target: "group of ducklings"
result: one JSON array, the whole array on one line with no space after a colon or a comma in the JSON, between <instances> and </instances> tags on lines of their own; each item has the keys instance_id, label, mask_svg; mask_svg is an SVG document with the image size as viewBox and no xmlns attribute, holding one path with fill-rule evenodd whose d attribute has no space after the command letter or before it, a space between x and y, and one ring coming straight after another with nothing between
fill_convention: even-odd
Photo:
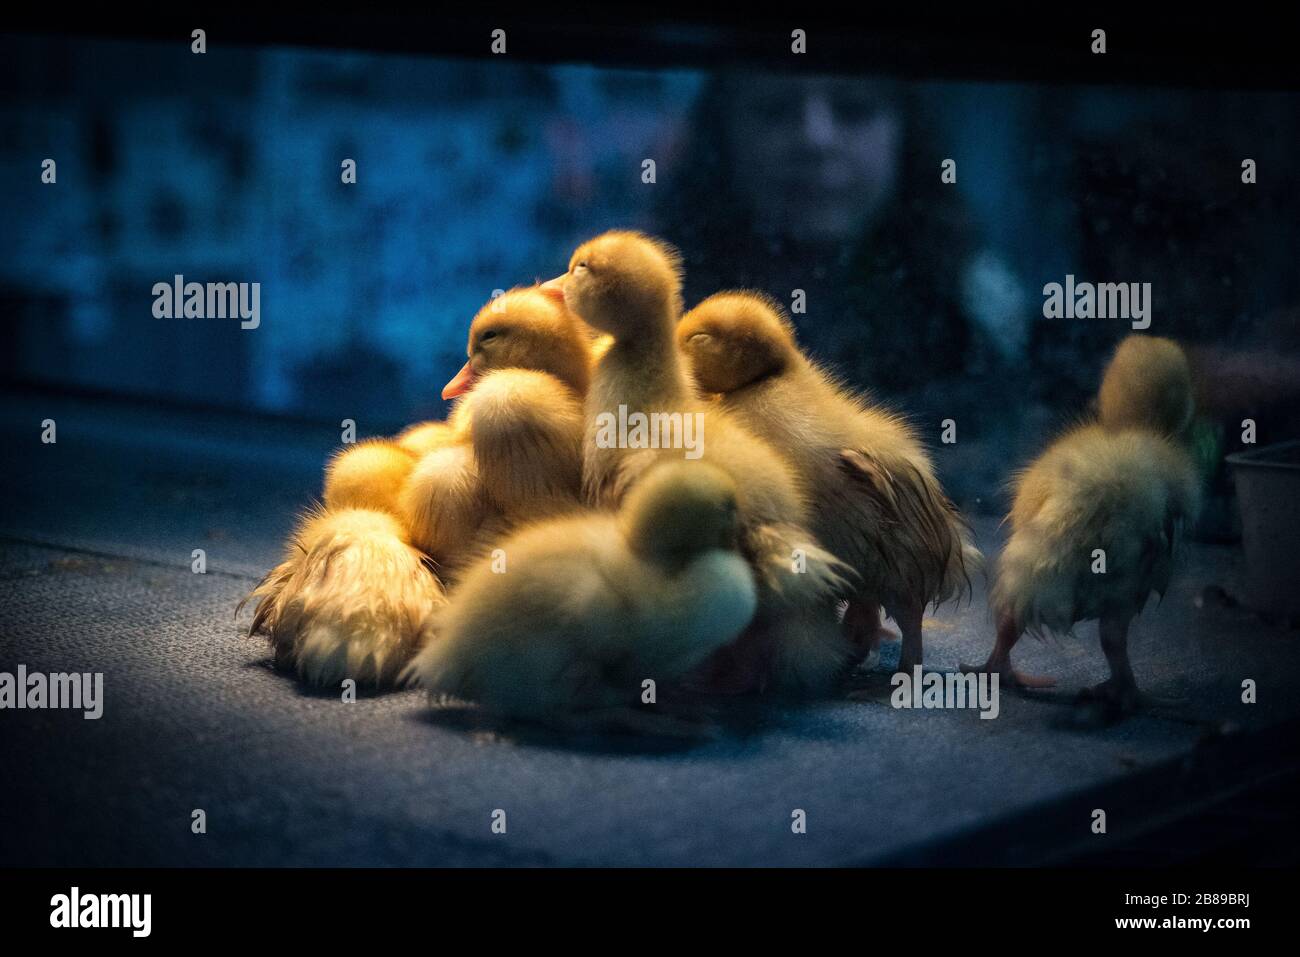
<instances>
[{"instance_id":1,"label":"group of ducklings","mask_svg":"<svg viewBox=\"0 0 1300 957\"><path fill-rule=\"evenodd\" d=\"M681 260L671 247L642 233L613 230L582 244L557 279L504 293L485 305L469 326L468 360L442 394L457 401L447 421L417 424L390 440L363 441L339 453L327 467L322 505L299 522L284 559L249 596L259 601L250 631L268 636L278 662L316 685L409 683L510 716L553 724L664 730L676 718L646 704L650 686L699 692L824 694L870 657L882 636L881 609L899 625L902 672L922 664L922 612L965 592L982 559L912 427L839 383L799 349L790 319L776 302L753 292L719 292L683 314ZM1192 414L1191 376L1180 348L1166 339L1133 336L1122 342L1104 375L1097 417L1062 434L1016 481L1010 540L1001 555L991 598L997 622L996 645L985 666L1006 684L1047 685L1011 669L1010 651L1021 634L1097 618L1112 678L1091 692L1130 709L1140 701L1124 645L1129 621L1168 581L1175 536L1197 510L1198 482L1185 441ZM702 417L702 454L688 459L679 448L597 440L596 417L620 409ZM1107 554L1106 574L1094 573L1096 548Z\"/></svg>"}]
</instances>

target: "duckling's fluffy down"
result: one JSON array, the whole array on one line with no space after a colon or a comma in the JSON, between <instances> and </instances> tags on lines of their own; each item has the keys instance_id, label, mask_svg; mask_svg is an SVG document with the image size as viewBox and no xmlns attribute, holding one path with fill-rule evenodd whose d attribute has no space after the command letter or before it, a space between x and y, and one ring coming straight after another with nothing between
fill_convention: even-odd
<instances>
[{"instance_id":1,"label":"duckling's fluffy down","mask_svg":"<svg viewBox=\"0 0 1300 957\"><path fill-rule=\"evenodd\" d=\"M962 594L969 588L969 576L983 561L960 514L942 489L922 444L901 417L867 405L808 362L803 367L725 396L720 401L788 457L809 489L814 531L829 551L847 562L856 574L854 587L881 600L891 611L915 604L941 603Z\"/></svg>"},{"instance_id":2,"label":"duckling's fluffy down","mask_svg":"<svg viewBox=\"0 0 1300 957\"><path fill-rule=\"evenodd\" d=\"M363 684L390 684L408 661L422 639L428 617L445 602L442 585L425 565L421 554L404 541L401 526L391 514L367 509L346 508L307 515L290 540L285 560L270 572L248 597L259 602L249 633L266 635L271 641L278 665L293 668L306 682L326 687L349 677Z\"/></svg>"},{"instance_id":3,"label":"duckling's fluffy down","mask_svg":"<svg viewBox=\"0 0 1300 957\"><path fill-rule=\"evenodd\" d=\"M681 565L656 561L630 547L618 517L611 514L589 514L533 525L502 543L496 560L482 560L467 572L453 591L449 605L432 623L433 636L412 664L409 675L430 692L472 700L500 714L545 721L576 713L638 706L646 678L661 684L679 679L717 649L735 639L750 621L756 608L755 586L747 563L733 551L709 547Z\"/></svg>"},{"instance_id":4,"label":"duckling's fluffy down","mask_svg":"<svg viewBox=\"0 0 1300 957\"><path fill-rule=\"evenodd\" d=\"M997 615L1032 631L1067 632L1076 621L1140 611L1152 590L1162 595L1169 581L1174 544L1181 525L1193 519L1199 508L1199 489L1192 460L1178 445L1153 433L1139 430L1108 431L1097 425L1084 425L1063 436L1017 479L1011 519L1012 534L1000 558L997 580L990 599ZM1096 548L1105 551L1105 573L1093 573Z\"/></svg>"},{"instance_id":5,"label":"duckling's fluffy down","mask_svg":"<svg viewBox=\"0 0 1300 957\"><path fill-rule=\"evenodd\" d=\"M530 520L570 510L579 504L582 475L583 406L581 397L552 375L534 371L511 369L489 373L467 397L470 440L487 497L512 521Z\"/></svg>"},{"instance_id":6,"label":"duckling's fluffy down","mask_svg":"<svg viewBox=\"0 0 1300 957\"><path fill-rule=\"evenodd\" d=\"M578 507L581 472L581 399L552 375L510 368L486 374L456 406L452 419L456 441L444 438L415 465L399 496L400 512L413 542L432 556L450 574L510 529L524 522L565 513Z\"/></svg>"},{"instance_id":7,"label":"duckling's fluffy down","mask_svg":"<svg viewBox=\"0 0 1300 957\"><path fill-rule=\"evenodd\" d=\"M400 444L380 439L370 439L347 447L332 458L326 468L323 496L324 503L328 509L359 508L382 510L398 515L398 501L402 488L416 463L416 454Z\"/></svg>"},{"instance_id":8,"label":"duckling's fluffy down","mask_svg":"<svg viewBox=\"0 0 1300 957\"><path fill-rule=\"evenodd\" d=\"M391 685L424 638L426 618L444 601L442 583L426 564L425 553L438 562L441 573L452 574L520 522L577 507L580 478L581 400L548 374L521 370L491 372L458 406L448 423L426 423L407 431L395 443L373 439L336 454L327 470L323 509L307 515L294 532L283 559L246 599L259 602L249 631L269 637L279 665L295 669L309 684L330 685L347 678L378 685Z\"/></svg>"}]
</instances>

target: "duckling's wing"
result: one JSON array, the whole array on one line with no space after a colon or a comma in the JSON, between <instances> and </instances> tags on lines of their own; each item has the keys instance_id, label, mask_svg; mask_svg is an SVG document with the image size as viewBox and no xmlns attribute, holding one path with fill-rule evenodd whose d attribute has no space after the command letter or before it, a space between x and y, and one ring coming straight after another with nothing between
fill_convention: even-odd
<instances>
[{"instance_id":1,"label":"duckling's wing","mask_svg":"<svg viewBox=\"0 0 1300 957\"><path fill-rule=\"evenodd\" d=\"M880 566L892 574L898 574L891 550L882 546L889 529L897 527L898 502L895 493L894 477L887 467L868 451L857 449L842 449L840 455L840 469L847 479L849 490L845 507L870 513L864 521L876 527L875 533L863 537L872 546Z\"/></svg>"},{"instance_id":2,"label":"duckling's wing","mask_svg":"<svg viewBox=\"0 0 1300 957\"><path fill-rule=\"evenodd\" d=\"M910 546L901 549L916 576L916 582L927 600L940 601L969 590L970 584L966 569L965 524L958 511L932 478L911 462L902 460L897 471L892 470L868 450L847 448L840 452L840 465L854 487L877 504L880 522L888 528L907 533L896 537ZM889 549L877 549L886 566L890 564ZM957 581L959 575L965 582L964 589Z\"/></svg>"}]
</instances>

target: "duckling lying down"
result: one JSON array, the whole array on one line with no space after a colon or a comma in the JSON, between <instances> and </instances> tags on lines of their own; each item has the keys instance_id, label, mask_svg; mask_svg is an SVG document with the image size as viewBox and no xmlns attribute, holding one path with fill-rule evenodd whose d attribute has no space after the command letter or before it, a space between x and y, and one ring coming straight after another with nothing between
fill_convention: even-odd
<instances>
[{"instance_id":1,"label":"duckling lying down","mask_svg":"<svg viewBox=\"0 0 1300 957\"><path fill-rule=\"evenodd\" d=\"M276 667L294 670L307 684L328 686L350 678L362 684L384 684L392 680L412 655L426 618L445 601L442 584L426 565L424 554L409 544L407 534L396 516L387 510L329 506L314 510L302 520L287 544L285 559L245 598L259 601L248 633L266 635L272 645Z\"/></svg>"},{"instance_id":2,"label":"duckling lying down","mask_svg":"<svg viewBox=\"0 0 1300 957\"><path fill-rule=\"evenodd\" d=\"M721 647L733 641L750 622L756 609L756 590L748 564L735 551L738 526L735 485L726 474L708 465L682 462L657 465L629 492L617 514L589 513L533 525L502 541L494 558L480 561L467 572L430 625L434 635L412 663L407 675L430 692L474 700L495 713L554 725L670 731L674 720L642 704L647 680L660 687L676 682Z\"/></svg>"},{"instance_id":3,"label":"duckling lying down","mask_svg":"<svg viewBox=\"0 0 1300 957\"><path fill-rule=\"evenodd\" d=\"M259 600L250 633L268 636L278 665L298 671L303 680L323 687L350 678L364 684L391 686L425 637L424 620L445 602L443 579L454 579L458 568L518 523L578 507L580 482L581 396L587 385L590 336L561 306L532 288L510 291L482 309L470 327L469 361L443 393L459 400L448 422L421 423L394 439L365 441L334 456L325 474L324 506L307 515L292 535L284 559L248 597Z\"/></svg>"},{"instance_id":4,"label":"duckling lying down","mask_svg":"<svg viewBox=\"0 0 1300 957\"><path fill-rule=\"evenodd\" d=\"M997 621L997 640L988 661L979 670L999 672L1003 685L1045 686L1054 682L1019 674L1010 667L1010 653L1024 630L1068 632L1076 622L1099 618L1101 644L1111 676L1089 694L1120 710L1132 710L1141 700L1127 653L1129 623L1142 609L1152 591L1163 594L1169 583L1178 532L1197 515L1200 491L1196 470L1186 444L1193 411L1190 371L1181 349L1171 340L1133 335L1121 342L1104 375L1099 395L1099 419L1067 431L1016 478L1014 503L1009 518L1012 534L1000 557L991 602Z\"/></svg>"}]
</instances>

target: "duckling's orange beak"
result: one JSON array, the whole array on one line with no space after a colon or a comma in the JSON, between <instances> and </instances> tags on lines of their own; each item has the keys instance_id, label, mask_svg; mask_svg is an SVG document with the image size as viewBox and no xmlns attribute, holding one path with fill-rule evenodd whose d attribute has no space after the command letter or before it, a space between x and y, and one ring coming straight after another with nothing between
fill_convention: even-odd
<instances>
[{"instance_id":1,"label":"duckling's orange beak","mask_svg":"<svg viewBox=\"0 0 1300 957\"><path fill-rule=\"evenodd\" d=\"M468 361L445 386L441 394L442 399L448 400L462 395L471 389L477 376Z\"/></svg>"},{"instance_id":2,"label":"duckling's orange beak","mask_svg":"<svg viewBox=\"0 0 1300 957\"><path fill-rule=\"evenodd\" d=\"M559 303L565 303L564 282L568 273L566 273L545 282L538 287L543 294L555 301Z\"/></svg>"}]
</instances>

